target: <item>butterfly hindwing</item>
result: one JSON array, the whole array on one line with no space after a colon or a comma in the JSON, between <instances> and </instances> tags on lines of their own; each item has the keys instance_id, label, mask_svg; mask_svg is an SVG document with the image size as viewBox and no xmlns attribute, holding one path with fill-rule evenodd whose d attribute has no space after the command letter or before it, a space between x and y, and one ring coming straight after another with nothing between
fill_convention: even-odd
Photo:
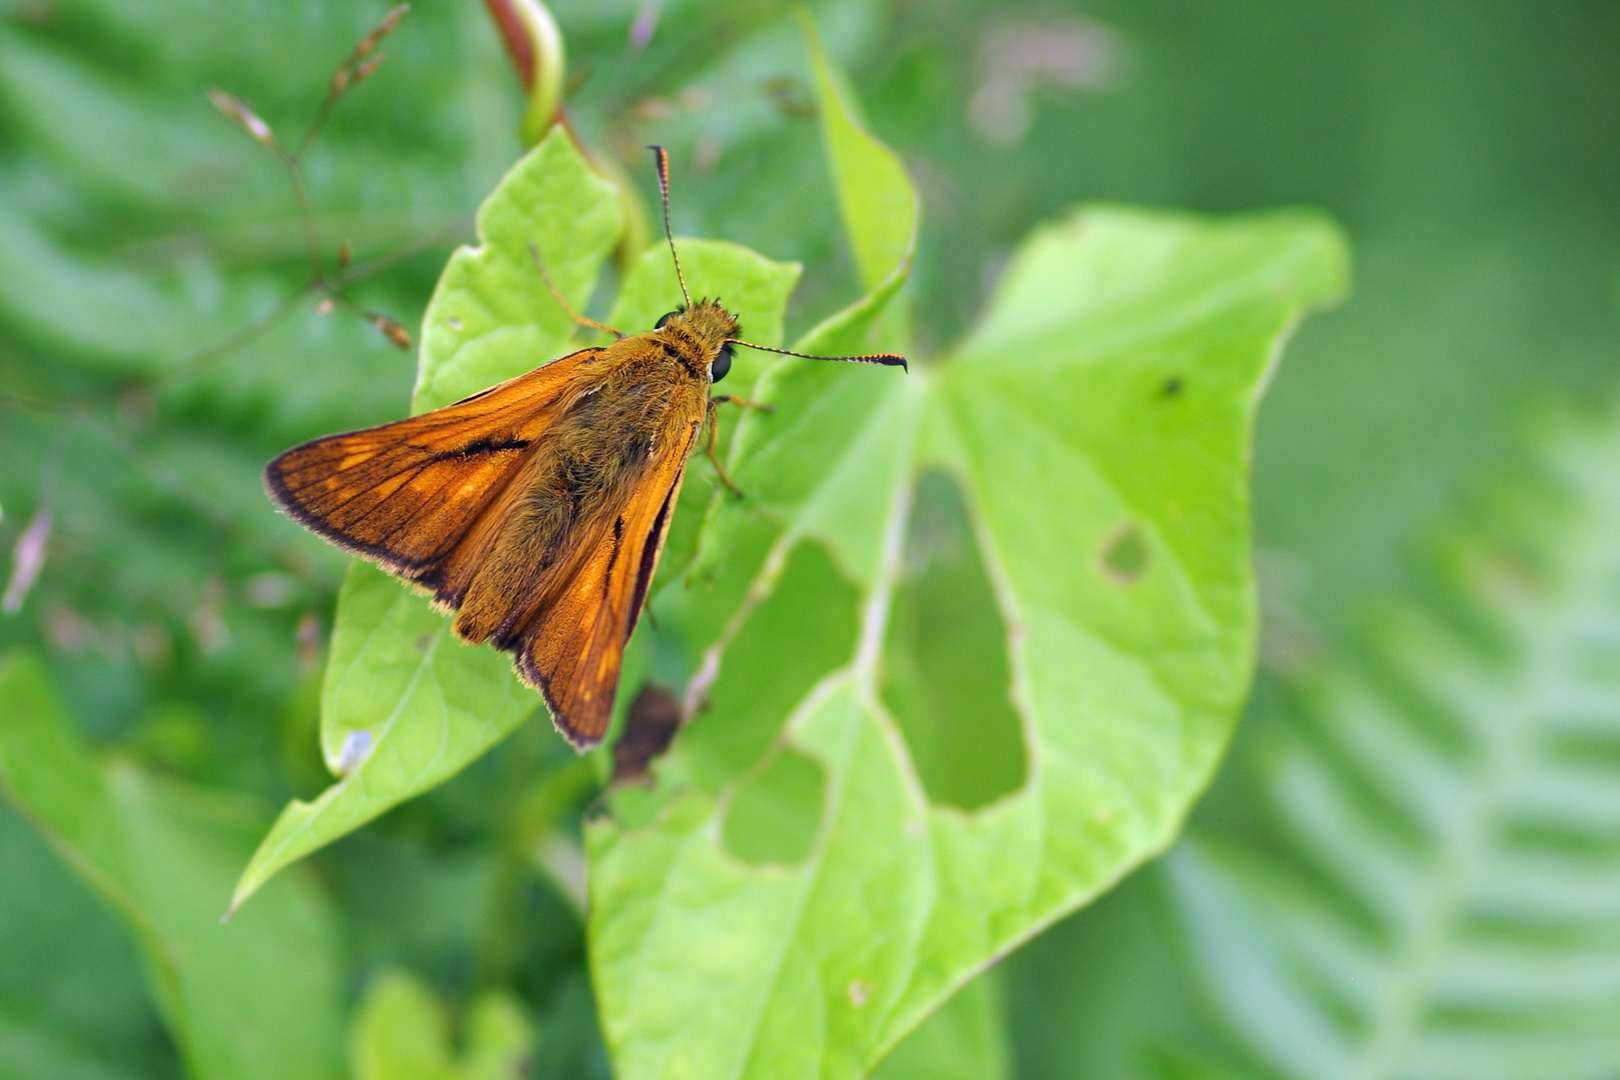
<instances>
[{"instance_id":1,"label":"butterfly hindwing","mask_svg":"<svg viewBox=\"0 0 1620 1080\"><path fill-rule=\"evenodd\" d=\"M679 439L673 439L633 498L604 528L584 560L557 591L555 601L538 613L511 644L520 676L543 692L558 728L575 746L586 747L601 741L610 721L623 651L645 600L679 495L686 459L701 426L701 412Z\"/></svg>"}]
</instances>

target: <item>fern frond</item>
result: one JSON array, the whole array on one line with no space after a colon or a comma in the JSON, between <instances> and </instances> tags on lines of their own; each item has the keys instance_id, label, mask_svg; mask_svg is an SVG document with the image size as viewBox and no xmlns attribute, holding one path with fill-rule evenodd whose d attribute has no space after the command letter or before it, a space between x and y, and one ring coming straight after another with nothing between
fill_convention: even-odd
<instances>
[{"instance_id":1,"label":"fern frond","mask_svg":"<svg viewBox=\"0 0 1620 1080\"><path fill-rule=\"evenodd\" d=\"M1269 814L1284 843L1264 853L1213 830L1200 830L1168 859L1169 874L1203 975L1226 1023L1261 1068L1313 1080L1592 1080L1620 1075L1620 412L1602 424L1570 425L1546 440L1534 479L1501 489L1483 519L1446 549L1450 597L1436 612L1403 605L1379 621L1365 665L1333 671L1304 693L1302 706L1258 752Z\"/></svg>"}]
</instances>

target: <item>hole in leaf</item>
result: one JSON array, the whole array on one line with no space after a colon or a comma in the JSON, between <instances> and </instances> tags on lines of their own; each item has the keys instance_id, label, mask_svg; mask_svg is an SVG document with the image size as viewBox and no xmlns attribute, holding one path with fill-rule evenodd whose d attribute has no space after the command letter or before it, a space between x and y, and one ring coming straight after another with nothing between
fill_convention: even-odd
<instances>
[{"instance_id":1,"label":"hole in leaf","mask_svg":"<svg viewBox=\"0 0 1620 1080\"><path fill-rule=\"evenodd\" d=\"M1134 523L1125 523L1112 531L1104 541L1100 557L1104 574L1116 584L1126 585L1136 582L1145 570L1148 560L1148 549L1146 541L1141 532Z\"/></svg>"},{"instance_id":2,"label":"hole in leaf","mask_svg":"<svg viewBox=\"0 0 1620 1080\"><path fill-rule=\"evenodd\" d=\"M926 793L932 801L972 811L1022 787L1028 766L1020 720L1009 699L1008 634L970 524L966 502L955 480L941 471L926 471L918 479L908 529L902 577L895 592L885 649L883 700L899 722Z\"/></svg>"},{"instance_id":3,"label":"hole in leaf","mask_svg":"<svg viewBox=\"0 0 1620 1080\"><path fill-rule=\"evenodd\" d=\"M803 862L811 853L822 812L824 777L820 764L789 747L775 754L762 771L745 781L733 796L723 825L722 840L726 851L739 860L752 865L767 863L791 865Z\"/></svg>"},{"instance_id":4,"label":"hole in leaf","mask_svg":"<svg viewBox=\"0 0 1620 1080\"><path fill-rule=\"evenodd\" d=\"M841 576L824 548L811 541L796 545L772 594L749 616L725 653L718 678L708 696L708 707L693 715L681 737L680 749L691 765L693 781L715 793L769 750L788 715L821 678L850 661L859 627L859 594Z\"/></svg>"}]
</instances>

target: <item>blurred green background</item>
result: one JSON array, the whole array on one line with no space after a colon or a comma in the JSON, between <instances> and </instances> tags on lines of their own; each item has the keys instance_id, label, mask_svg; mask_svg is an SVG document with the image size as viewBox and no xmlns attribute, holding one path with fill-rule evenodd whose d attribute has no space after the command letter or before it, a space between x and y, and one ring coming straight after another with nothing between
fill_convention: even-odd
<instances>
[{"instance_id":1,"label":"blurred green background","mask_svg":"<svg viewBox=\"0 0 1620 1080\"><path fill-rule=\"evenodd\" d=\"M1336 655L1356 652L1370 603L1385 595L1437 596L1427 545L1495 472L1514 465L1525 419L1550 404L1601 399L1613 384L1620 207L1620 8L1605 3L1203 2L1004 3L911 0L811 5L831 52L852 76L874 132L903 155L924 197L924 230L913 287L920 353L939 351L971 322L1008 251L1029 228L1079 200L1119 201L1223 212L1296 203L1325 207L1348 229L1357 262L1351 301L1302 325L1265 399L1255 455L1257 554L1267 621L1255 710L1200 819L1244 829L1252 754L1297 684ZM19 613L0 618L0 646L40 649L74 717L97 744L275 806L320 788L314 687L343 557L298 535L261 496L263 461L295 441L400 415L412 384L412 360L352 312L281 306L309 277L296 205L281 167L210 107L203 92L216 85L250 102L278 133L301 134L338 63L385 5L0 0L0 541L9 550L44 498L54 510L49 562ZM789 314L789 337L857 292L826 177L802 48L785 4L580 1L553 5L570 53L569 111L587 142L622 164L652 206L644 143L673 151L676 231L738 241L807 268ZM314 866L341 913L351 993L385 965L408 966L457 1008L491 984L515 988L542 1034L535 1076L607 1075L592 1013L577 912L512 838L561 742L534 723L464 776L318 855ZM450 248L471 236L471 211L519 153L520 91L483 7L472 0L420 0L389 43L387 63L342 101L306 162L310 197L328 256L347 238L359 266L385 259L352 292L413 330ZM1014 1076L1217 1075L1144 1054L1136 1044L1221 1045L1185 967L1161 869L1148 867L1099 903L1041 936L1000 969ZM11 809L0 806L0 1043L16 1055L0 1074L32 1077L23 1048L65 1048L82 1077L169 1077L182 1073L122 926Z\"/></svg>"}]
</instances>

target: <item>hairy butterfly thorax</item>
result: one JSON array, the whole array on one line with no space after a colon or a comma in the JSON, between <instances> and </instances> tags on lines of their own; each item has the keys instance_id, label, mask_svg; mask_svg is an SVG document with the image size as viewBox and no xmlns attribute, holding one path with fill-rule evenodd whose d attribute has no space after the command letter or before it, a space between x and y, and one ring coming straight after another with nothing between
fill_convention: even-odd
<instances>
[{"instance_id":1,"label":"hairy butterfly thorax","mask_svg":"<svg viewBox=\"0 0 1620 1080\"><path fill-rule=\"evenodd\" d=\"M715 300L704 299L689 308L677 309L660 318L649 337L657 341L695 373L712 382L720 381L729 370L732 353L732 344L740 330L737 320Z\"/></svg>"}]
</instances>

